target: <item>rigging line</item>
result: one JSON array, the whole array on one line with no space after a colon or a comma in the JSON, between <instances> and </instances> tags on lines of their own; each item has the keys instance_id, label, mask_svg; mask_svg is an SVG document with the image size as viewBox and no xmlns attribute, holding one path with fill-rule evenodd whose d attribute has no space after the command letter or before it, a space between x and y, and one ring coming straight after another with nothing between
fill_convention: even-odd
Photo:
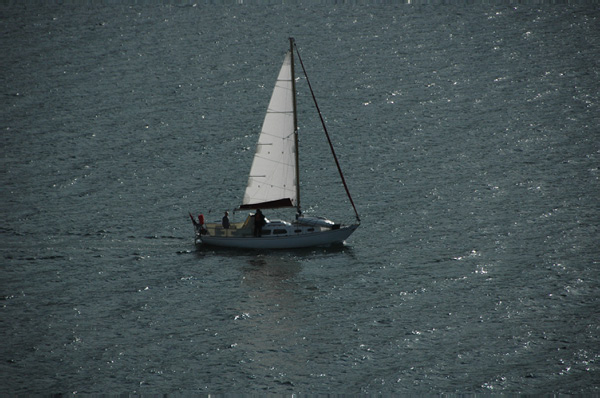
<instances>
[{"instance_id":1,"label":"rigging line","mask_svg":"<svg viewBox=\"0 0 600 398\"><path fill-rule=\"evenodd\" d=\"M356 218L360 224L360 218L357 210L350 193L343 174L338 160L331 140L329 135L322 115L319 107L309 79L298 49L296 44L294 40L294 47L296 50L296 54L297 54L305 76L315 105L317 110L328 142L342 181L348 197L350 201L355 212Z\"/></svg>"}]
</instances>

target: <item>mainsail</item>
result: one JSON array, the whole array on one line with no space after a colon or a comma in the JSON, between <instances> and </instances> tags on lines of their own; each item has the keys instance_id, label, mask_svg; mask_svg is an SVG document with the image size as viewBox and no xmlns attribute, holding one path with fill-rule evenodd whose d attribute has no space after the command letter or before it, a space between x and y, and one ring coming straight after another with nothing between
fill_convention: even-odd
<instances>
[{"instance_id":1,"label":"mainsail","mask_svg":"<svg viewBox=\"0 0 600 398\"><path fill-rule=\"evenodd\" d=\"M295 99L293 76L292 55L290 51L286 55L275 85L263 124L249 176L241 209L264 208L292 207L298 205L297 181L296 130L294 117Z\"/></svg>"}]
</instances>

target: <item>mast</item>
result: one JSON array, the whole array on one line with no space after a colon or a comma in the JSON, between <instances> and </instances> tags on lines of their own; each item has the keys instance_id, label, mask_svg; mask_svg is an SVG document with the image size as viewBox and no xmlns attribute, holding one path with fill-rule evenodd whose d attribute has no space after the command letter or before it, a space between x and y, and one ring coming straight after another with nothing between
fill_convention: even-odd
<instances>
[{"instance_id":1,"label":"mast","mask_svg":"<svg viewBox=\"0 0 600 398\"><path fill-rule=\"evenodd\" d=\"M292 93L293 99L293 109L294 131L295 153L296 171L295 169L296 187L296 197L297 201L296 206L298 215L301 215L300 195L299 162L299 154L298 133L297 110L296 92L295 81L294 56L294 38L290 36L290 38L291 70Z\"/></svg>"}]
</instances>

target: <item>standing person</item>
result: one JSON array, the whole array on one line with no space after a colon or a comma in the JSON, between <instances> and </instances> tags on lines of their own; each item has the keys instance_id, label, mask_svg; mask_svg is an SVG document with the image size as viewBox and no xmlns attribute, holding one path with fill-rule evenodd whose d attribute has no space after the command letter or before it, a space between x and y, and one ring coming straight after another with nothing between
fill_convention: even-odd
<instances>
[{"instance_id":1,"label":"standing person","mask_svg":"<svg viewBox=\"0 0 600 398\"><path fill-rule=\"evenodd\" d=\"M264 215L263 214L260 209L257 209L255 216L254 231L254 236L257 237L261 237L262 235L262 227L266 224Z\"/></svg>"},{"instance_id":2,"label":"standing person","mask_svg":"<svg viewBox=\"0 0 600 398\"><path fill-rule=\"evenodd\" d=\"M226 210L222 219L222 225L224 229L229 229L230 225L230 222L228 217L228 213Z\"/></svg>"},{"instance_id":3,"label":"standing person","mask_svg":"<svg viewBox=\"0 0 600 398\"><path fill-rule=\"evenodd\" d=\"M194 225L197 234L201 234L203 235L207 233L207 231L204 227L204 218L203 214L198 215L198 221L195 220L191 213L189 213L189 215Z\"/></svg>"}]
</instances>

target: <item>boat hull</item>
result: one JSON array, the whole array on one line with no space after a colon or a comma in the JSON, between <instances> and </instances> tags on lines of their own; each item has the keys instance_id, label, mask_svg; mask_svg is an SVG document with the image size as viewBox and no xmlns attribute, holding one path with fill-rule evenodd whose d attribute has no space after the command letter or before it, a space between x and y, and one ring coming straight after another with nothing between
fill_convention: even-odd
<instances>
[{"instance_id":1,"label":"boat hull","mask_svg":"<svg viewBox=\"0 0 600 398\"><path fill-rule=\"evenodd\" d=\"M223 237L204 235L197 236L196 243L198 244L222 247L253 249L288 249L327 246L334 244L341 244L360 226L356 223L355 225L345 226L336 229L296 235L276 236L248 237Z\"/></svg>"}]
</instances>

